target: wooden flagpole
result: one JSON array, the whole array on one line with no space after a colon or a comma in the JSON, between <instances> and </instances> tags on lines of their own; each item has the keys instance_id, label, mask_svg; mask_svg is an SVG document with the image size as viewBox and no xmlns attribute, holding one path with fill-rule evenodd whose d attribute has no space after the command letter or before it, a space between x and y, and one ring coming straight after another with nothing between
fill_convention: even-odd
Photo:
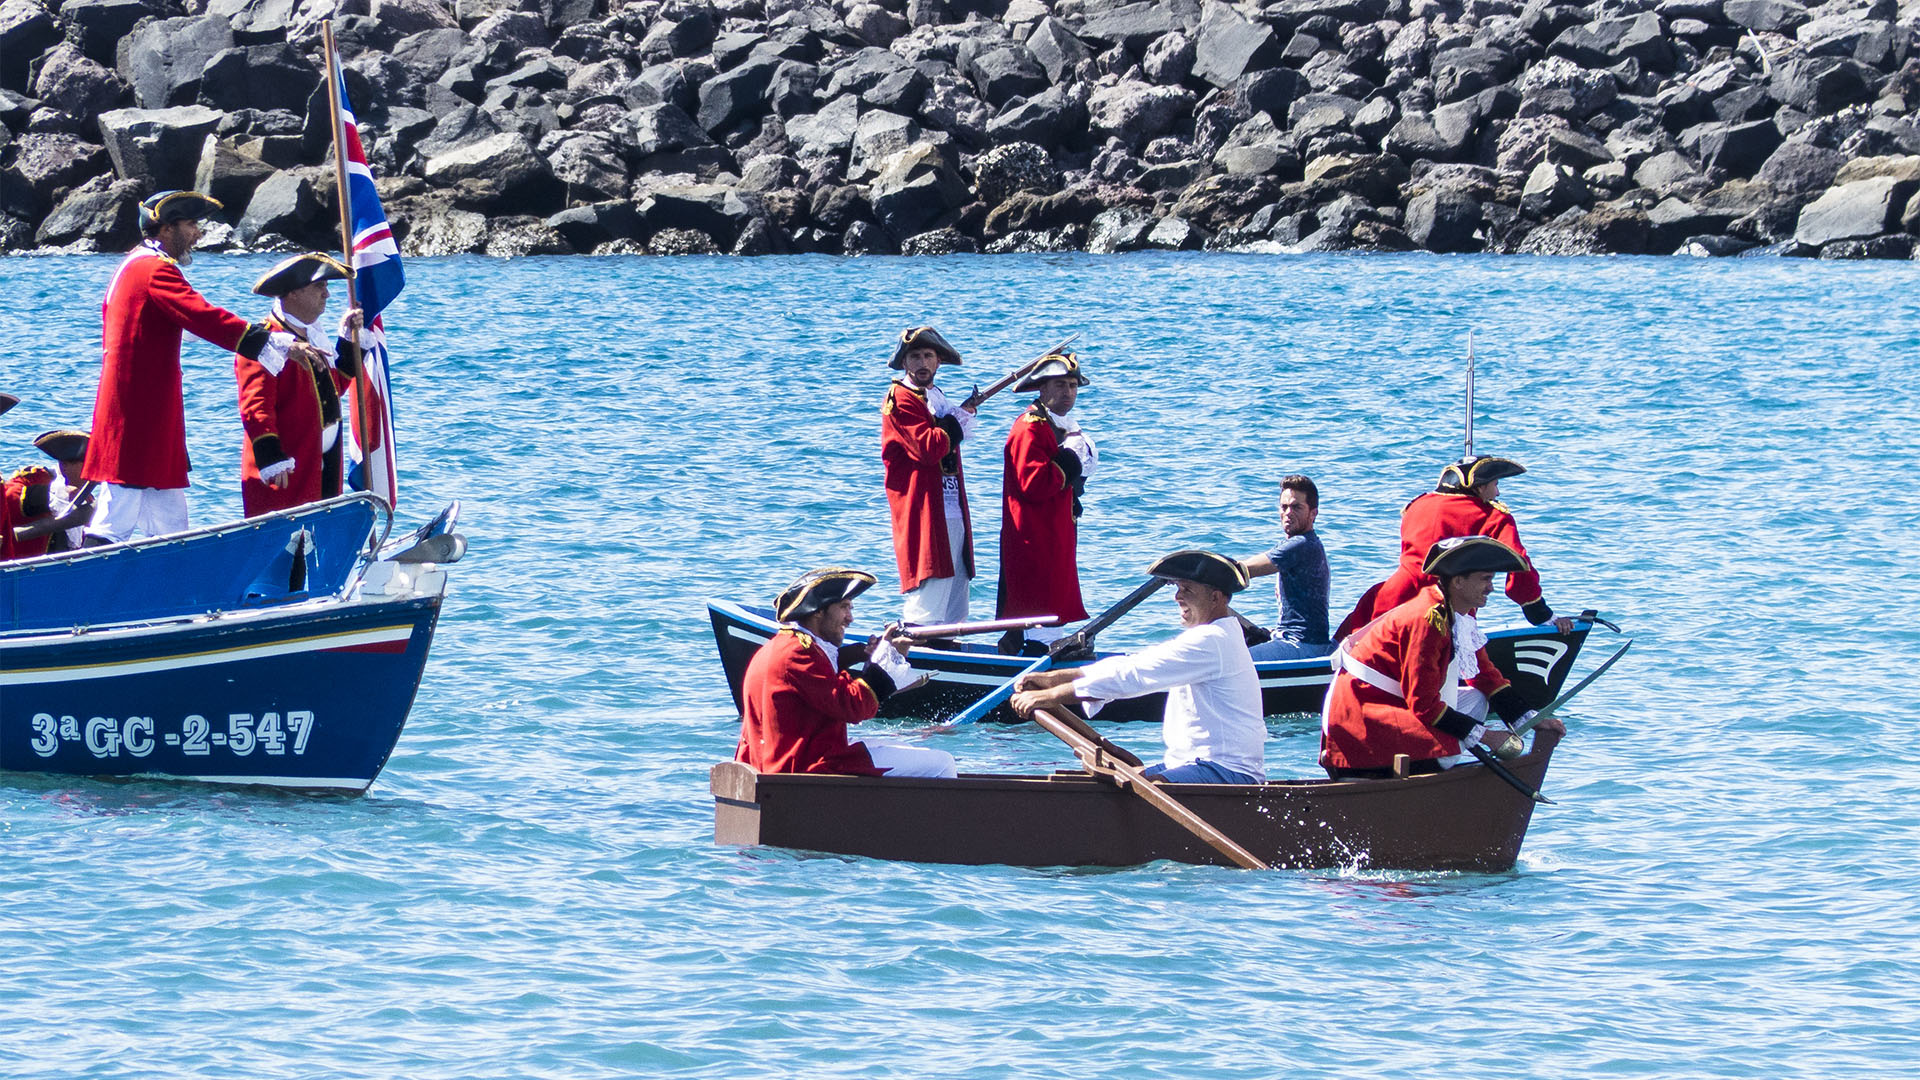
<instances>
[{"instance_id":1,"label":"wooden flagpole","mask_svg":"<svg viewBox=\"0 0 1920 1080\"><path fill-rule=\"evenodd\" d=\"M357 308L351 205L345 149L344 121L341 108L340 73L331 20L322 20L322 25L333 141L343 261L349 271L345 282L347 310ZM371 458L370 433L365 429L373 422L368 397L368 372L356 335L348 339L347 347L355 365L354 388L356 414L353 429L360 452L368 490L372 490L373 463Z\"/></svg>"}]
</instances>

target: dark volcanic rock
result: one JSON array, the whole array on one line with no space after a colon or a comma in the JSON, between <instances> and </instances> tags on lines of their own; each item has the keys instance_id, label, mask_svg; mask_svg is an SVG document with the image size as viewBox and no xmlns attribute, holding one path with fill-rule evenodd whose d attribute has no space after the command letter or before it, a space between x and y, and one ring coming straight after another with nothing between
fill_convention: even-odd
<instances>
[{"instance_id":1,"label":"dark volcanic rock","mask_svg":"<svg viewBox=\"0 0 1920 1080\"><path fill-rule=\"evenodd\" d=\"M1467 193L1443 188L1421 192L1408 201L1405 214L1405 232L1415 245L1435 252L1454 253L1477 251L1484 245L1477 235L1482 215L1480 202Z\"/></svg>"},{"instance_id":2,"label":"dark volcanic rock","mask_svg":"<svg viewBox=\"0 0 1920 1080\"><path fill-rule=\"evenodd\" d=\"M117 105L128 92L128 86L115 72L88 58L72 45L64 43L57 46L42 59L38 73L33 82L32 93L44 105L76 118L93 117Z\"/></svg>"},{"instance_id":3,"label":"dark volcanic rock","mask_svg":"<svg viewBox=\"0 0 1920 1080\"><path fill-rule=\"evenodd\" d=\"M0 210L15 217L37 219L51 208L54 198L88 178L101 172L108 166L108 158L103 148L71 134L26 132L14 141L10 163L0 173Z\"/></svg>"},{"instance_id":4,"label":"dark volcanic rock","mask_svg":"<svg viewBox=\"0 0 1920 1080\"><path fill-rule=\"evenodd\" d=\"M1051 85L1046 70L1026 47L1010 44L976 53L963 66L983 99L997 108L1004 105L1014 97L1026 97L1045 91Z\"/></svg>"},{"instance_id":5,"label":"dark volcanic rock","mask_svg":"<svg viewBox=\"0 0 1920 1080\"><path fill-rule=\"evenodd\" d=\"M1845 106L1870 99L1879 75L1870 68L1853 60L1827 58L1789 58L1776 67L1768 83L1769 93L1782 104L1811 114L1827 114Z\"/></svg>"},{"instance_id":6,"label":"dark volcanic rock","mask_svg":"<svg viewBox=\"0 0 1920 1080\"><path fill-rule=\"evenodd\" d=\"M1802 244L1818 246L1841 240L1861 240L1898 230L1901 211L1920 183L1894 176L1882 176L1843 184L1832 188L1801 211L1794 238Z\"/></svg>"},{"instance_id":7,"label":"dark volcanic rock","mask_svg":"<svg viewBox=\"0 0 1920 1080\"><path fill-rule=\"evenodd\" d=\"M284 43L237 47L219 52L208 61L201 75L198 97L200 103L217 109L228 110L247 108L304 110L320 79L320 72Z\"/></svg>"},{"instance_id":8,"label":"dark volcanic rock","mask_svg":"<svg viewBox=\"0 0 1920 1080\"><path fill-rule=\"evenodd\" d=\"M132 30L136 23L155 14L155 10L141 0L68 0L59 7L60 20L68 24L68 38L77 44L86 56L103 65L114 65L118 42Z\"/></svg>"},{"instance_id":9,"label":"dark volcanic rock","mask_svg":"<svg viewBox=\"0 0 1920 1080\"><path fill-rule=\"evenodd\" d=\"M1782 143L1769 157L1755 177L1785 192L1818 192L1827 188L1846 161L1846 156L1838 151L1795 140Z\"/></svg>"},{"instance_id":10,"label":"dark volcanic rock","mask_svg":"<svg viewBox=\"0 0 1920 1080\"><path fill-rule=\"evenodd\" d=\"M277 233L299 241L307 238L311 232L325 233L330 222L322 220L322 206L316 174L325 170L285 170L274 174L258 185L235 227L235 237L245 244L251 244L265 234Z\"/></svg>"},{"instance_id":11,"label":"dark volcanic rock","mask_svg":"<svg viewBox=\"0 0 1920 1080\"><path fill-rule=\"evenodd\" d=\"M220 113L200 105L153 110L131 109L114 110L99 116L98 125L116 174L122 179L139 180L151 185L151 190L191 188L206 139L213 134L220 121Z\"/></svg>"},{"instance_id":12,"label":"dark volcanic rock","mask_svg":"<svg viewBox=\"0 0 1920 1080\"><path fill-rule=\"evenodd\" d=\"M990 205L998 204L1017 192L1050 193L1059 189L1061 180L1059 171L1046 151L1035 143L1014 142L995 148L981 155L974 163L975 189L980 199Z\"/></svg>"},{"instance_id":13,"label":"dark volcanic rock","mask_svg":"<svg viewBox=\"0 0 1920 1080\"><path fill-rule=\"evenodd\" d=\"M194 172L192 188L211 196L230 208L246 207L259 185L277 172L274 167L257 157L239 152L231 143L216 136L208 136L204 142L201 156Z\"/></svg>"},{"instance_id":14,"label":"dark volcanic rock","mask_svg":"<svg viewBox=\"0 0 1920 1080\"><path fill-rule=\"evenodd\" d=\"M0 88L15 92L25 92L28 87L29 64L25 58L38 57L62 40L62 31L45 8L34 0L0 0L0 59Z\"/></svg>"},{"instance_id":15,"label":"dark volcanic rock","mask_svg":"<svg viewBox=\"0 0 1920 1080\"><path fill-rule=\"evenodd\" d=\"M901 152L888 160L871 186L871 201L877 220L897 235L909 236L923 230L964 203L968 194L965 186L936 148L923 144Z\"/></svg>"},{"instance_id":16,"label":"dark volcanic rock","mask_svg":"<svg viewBox=\"0 0 1920 1080\"><path fill-rule=\"evenodd\" d=\"M1270 26L1247 19L1226 4L1209 1L1203 7L1202 16L1194 41L1195 53L1191 76L1221 88L1230 87L1249 74L1278 66L1283 45Z\"/></svg>"},{"instance_id":17,"label":"dark volcanic rock","mask_svg":"<svg viewBox=\"0 0 1920 1080\"><path fill-rule=\"evenodd\" d=\"M68 194L41 223L35 235L35 243L47 246L64 245L84 240L92 243L96 250L117 250L130 247L138 238L137 209L145 190L141 182L126 180L116 181L105 175L95 177Z\"/></svg>"}]
</instances>

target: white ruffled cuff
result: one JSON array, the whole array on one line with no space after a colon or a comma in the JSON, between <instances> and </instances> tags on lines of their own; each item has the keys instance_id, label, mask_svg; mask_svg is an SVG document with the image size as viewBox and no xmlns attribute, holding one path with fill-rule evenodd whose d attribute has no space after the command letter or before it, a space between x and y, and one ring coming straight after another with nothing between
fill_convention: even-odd
<instances>
[{"instance_id":1,"label":"white ruffled cuff","mask_svg":"<svg viewBox=\"0 0 1920 1080\"><path fill-rule=\"evenodd\" d=\"M264 482L270 483L274 480L292 473L295 467L295 462L293 458L289 457L273 464L259 469L260 479Z\"/></svg>"},{"instance_id":2,"label":"white ruffled cuff","mask_svg":"<svg viewBox=\"0 0 1920 1080\"><path fill-rule=\"evenodd\" d=\"M909 663L890 642L883 639L870 650L868 659L886 673L897 688L909 686L916 678Z\"/></svg>"}]
</instances>

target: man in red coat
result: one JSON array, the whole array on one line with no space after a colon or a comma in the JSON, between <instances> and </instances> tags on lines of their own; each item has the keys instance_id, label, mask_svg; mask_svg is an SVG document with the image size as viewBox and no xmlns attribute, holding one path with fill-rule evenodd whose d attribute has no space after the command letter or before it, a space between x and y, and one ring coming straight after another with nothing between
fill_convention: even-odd
<instances>
[{"instance_id":1,"label":"man in red coat","mask_svg":"<svg viewBox=\"0 0 1920 1080\"><path fill-rule=\"evenodd\" d=\"M340 395L356 372L356 350L317 325L327 305L329 281L348 278L348 268L329 256L315 251L284 260L256 282L253 292L276 299L267 323L271 330L289 332L323 360L315 366L293 358L284 362L235 354L234 361L242 423L247 437L242 448L242 494L246 517L254 517L340 494L343 448ZM338 338L360 332L359 312L355 309L342 320Z\"/></svg>"},{"instance_id":2,"label":"man in red coat","mask_svg":"<svg viewBox=\"0 0 1920 1080\"><path fill-rule=\"evenodd\" d=\"M1573 620L1555 617L1543 598L1540 579L1521 544L1513 516L1499 500L1499 480L1523 474L1526 468L1509 459L1480 455L1449 465L1443 471L1435 491L1418 496L1404 508L1401 523L1401 552L1398 566L1390 577L1366 591L1334 636L1339 639L1410 599L1435 580L1420 567L1434 544L1443 539L1478 535L1492 537L1515 551L1524 565L1507 576L1506 592L1534 626L1552 621L1562 634L1572 631Z\"/></svg>"},{"instance_id":3,"label":"man in red coat","mask_svg":"<svg viewBox=\"0 0 1920 1080\"><path fill-rule=\"evenodd\" d=\"M79 548L80 533L92 514L93 497L79 475L88 439L86 432L53 429L35 438L34 444L56 462L57 471L40 466L19 470L6 484L0 498L0 559L25 558Z\"/></svg>"},{"instance_id":4,"label":"man in red coat","mask_svg":"<svg viewBox=\"0 0 1920 1080\"><path fill-rule=\"evenodd\" d=\"M998 619L1052 614L1066 624L1087 619L1077 575L1077 526L1085 483L1097 463L1097 449L1070 414L1079 388L1089 383L1071 352L1048 356L1015 386L1016 391L1038 393L1035 402L1015 421L1004 451ZM1050 642L1066 632L1063 625L1026 630L1026 641ZM1002 651L1020 651L1021 631L1012 631L1002 642Z\"/></svg>"},{"instance_id":5,"label":"man in red coat","mask_svg":"<svg viewBox=\"0 0 1920 1080\"><path fill-rule=\"evenodd\" d=\"M848 738L848 725L874 717L882 700L916 680L905 658L911 639L894 633L871 640L858 670L840 670L855 650L841 648L852 619L853 600L876 582L872 575L847 569L821 569L804 574L775 599L776 615L784 625L750 660L742 685L742 727L735 758L761 772L944 777L955 776L953 757L942 751Z\"/></svg>"},{"instance_id":6,"label":"man in red coat","mask_svg":"<svg viewBox=\"0 0 1920 1080\"><path fill-rule=\"evenodd\" d=\"M90 544L123 541L138 533L158 535L186 530L188 470L180 353L183 333L188 331L228 351L284 362L296 344L291 336L245 320L208 302L188 284L182 273L201 234L199 220L221 204L196 192L164 191L141 203L139 218L146 239L128 255L111 282L103 306L103 362L84 477L101 485L98 504L87 534Z\"/></svg>"},{"instance_id":7,"label":"man in red coat","mask_svg":"<svg viewBox=\"0 0 1920 1080\"><path fill-rule=\"evenodd\" d=\"M931 326L904 330L889 367L903 373L891 386L882 408L882 458L903 602L904 622L921 625L967 621L968 589L975 572L971 527L959 446L974 424L974 398L955 406L933 382L942 364L960 364L960 354Z\"/></svg>"},{"instance_id":8,"label":"man in red coat","mask_svg":"<svg viewBox=\"0 0 1920 1080\"><path fill-rule=\"evenodd\" d=\"M1527 563L1519 553L1492 537L1471 536L1445 539L1434 544L1421 567L1435 582L1342 642L1333 655L1338 669L1325 699L1320 763L1334 780L1390 776L1395 755L1408 755L1414 773L1435 772L1465 760L1467 751L1483 737L1488 710L1496 711L1510 726L1526 719L1531 705L1496 669L1485 651L1486 637L1479 632L1475 616L1492 592L1494 574L1524 571Z\"/></svg>"}]
</instances>

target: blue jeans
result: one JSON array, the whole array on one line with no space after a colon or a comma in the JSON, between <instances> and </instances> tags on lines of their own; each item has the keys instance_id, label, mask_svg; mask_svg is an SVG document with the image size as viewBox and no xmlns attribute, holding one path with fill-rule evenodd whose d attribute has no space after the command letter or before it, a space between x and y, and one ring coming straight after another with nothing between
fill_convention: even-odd
<instances>
[{"instance_id":1,"label":"blue jeans","mask_svg":"<svg viewBox=\"0 0 1920 1080\"><path fill-rule=\"evenodd\" d=\"M1156 764L1142 769L1143 775L1173 783L1199 783L1252 785L1262 783L1258 778L1226 768L1210 761L1202 760L1187 765L1169 769L1163 764Z\"/></svg>"},{"instance_id":2,"label":"blue jeans","mask_svg":"<svg viewBox=\"0 0 1920 1080\"><path fill-rule=\"evenodd\" d=\"M1277 638L1249 648L1253 660L1286 660L1327 656L1332 652L1333 646L1332 642L1320 644L1296 643Z\"/></svg>"}]
</instances>

